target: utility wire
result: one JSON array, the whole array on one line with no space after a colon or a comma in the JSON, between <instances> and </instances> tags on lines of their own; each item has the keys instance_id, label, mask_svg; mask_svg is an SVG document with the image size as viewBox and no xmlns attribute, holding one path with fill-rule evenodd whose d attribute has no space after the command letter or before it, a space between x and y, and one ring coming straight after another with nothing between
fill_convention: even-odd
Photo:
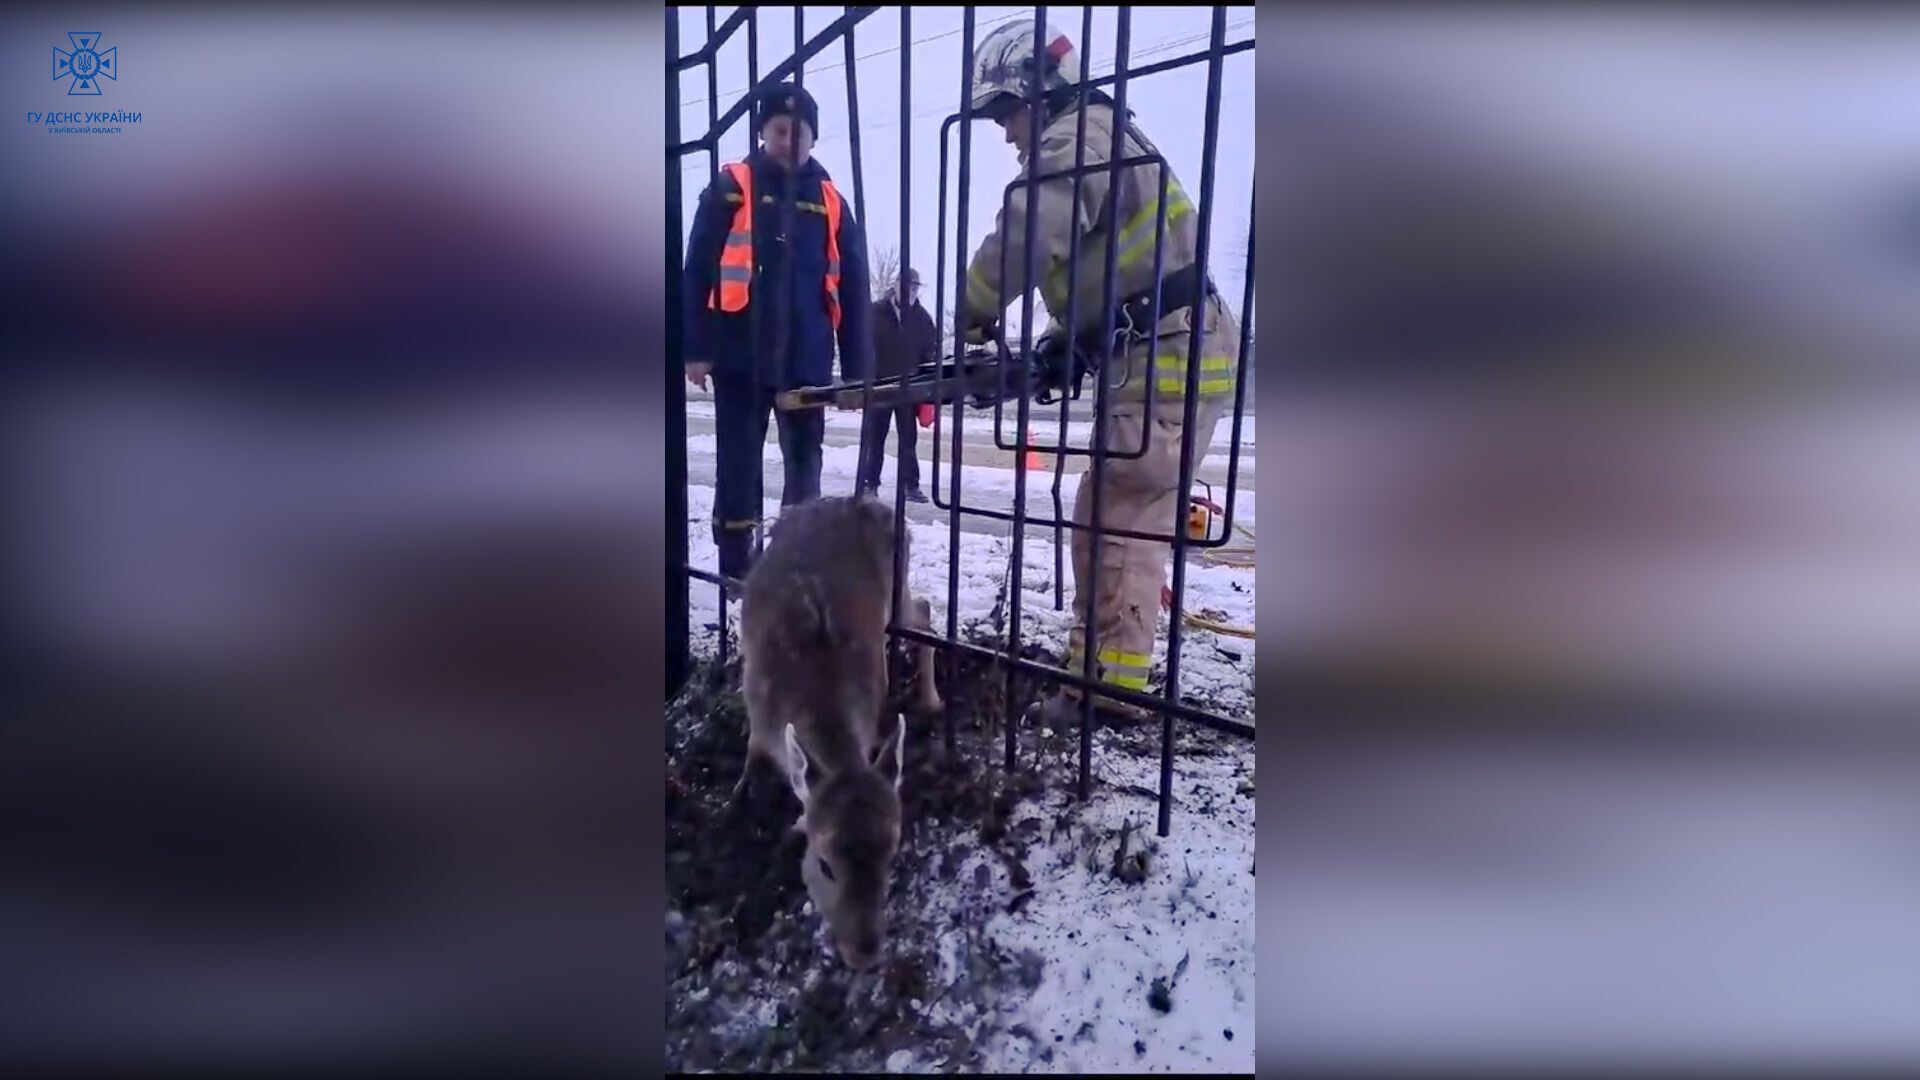
<instances>
[{"instance_id":1,"label":"utility wire","mask_svg":"<svg viewBox=\"0 0 1920 1080\"><path fill-rule=\"evenodd\" d=\"M916 46L958 35L964 30L965 26L923 38L914 40L911 44ZM863 61L899 51L902 46L896 45L856 57L856 62ZM811 74L845 68L845 60L816 67L810 65L807 70ZM1015 15L987 25L987 30L1021 18L1023 15ZM703 97L682 102L682 109L705 103L709 98ZM745 93L753 87L745 87L725 92L728 98ZM1025 9L1024 16L1031 16L1033 9Z\"/></svg>"},{"instance_id":2,"label":"utility wire","mask_svg":"<svg viewBox=\"0 0 1920 1080\"><path fill-rule=\"evenodd\" d=\"M1212 34L1208 31L1173 39L1166 39L1130 53L1128 60L1130 69L1139 60L1164 53L1209 39ZM960 104L955 103L913 113L910 120L923 120L950 115L958 110ZM1117 57L1112 57L1089 68L1088 77L1099 78L1115 69ZM897 119L862 125L862 133L888 130L899 125ZM1250 19L1226 27L1228 31L1244 29L1255 23ZM698 164L682 168L683 175L690 175L703 170L706 166ZM835 135L816 141L816 146L829 145L845 137ZM922 40L933 40L958 34L959 29ZM869 55L877 55L898 51L898 45ZM1227 100L1247 96L1245 91L1222 100ZM1001 21L1009 22L1012 18Z\"/></svg>"}]
</instances>

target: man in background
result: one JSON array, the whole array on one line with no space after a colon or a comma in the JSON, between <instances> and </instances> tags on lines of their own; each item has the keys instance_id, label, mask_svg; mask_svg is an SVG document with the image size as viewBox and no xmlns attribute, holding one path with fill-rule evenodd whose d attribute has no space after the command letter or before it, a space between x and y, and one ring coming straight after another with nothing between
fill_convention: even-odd
<instances>
[{"instance_id":1,"label":"man in background","mask_svg":"<svg viewBox=\"0 0 1920 1080\"><path fill-rule=\"evenodd\" d=\"M930 315L919 302L920 278L916 271L903 268L897 284L873 304L871 317L876 377L908 374L937 357L939 335ZM857 494L877 495L887 433L890 422L896 433L896 452L908 502L924 503L928 500L920 488L916 446L916 408L909 404L891 408L877 407L864 413Z\"/></svg>"}]
</instances>

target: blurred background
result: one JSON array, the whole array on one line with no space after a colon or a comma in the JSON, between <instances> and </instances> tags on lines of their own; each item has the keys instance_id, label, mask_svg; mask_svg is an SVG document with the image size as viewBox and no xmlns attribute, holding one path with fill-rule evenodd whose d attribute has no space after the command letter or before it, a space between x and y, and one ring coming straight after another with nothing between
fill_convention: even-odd
<instances>
[{"instance_id":1,"label":"blurred background","mask_svg":"<svg viewBox=\"0 0 1920 1080\"><path fill-rule=\"evenodd\" d=\"M1895 8L1713 6L1301 7L1261 9L1261 283L1271 356L1260 390L1263 490L1261 652L1264 845L1260 1067L1570 1065L1652 1071L1700 1064L1920 1065L1920 832L1920 100L1920 18Z\"/></svg>"},{"instance_id":2,"label":"blurred background","mask_svg":"<svg viewBox=\"0 0 1920 1080\"><path fill-rule=\"evenodd\" d=\"M1262 322L1279 334L1260 388L1266 702L1261 1071L1358 1066L1885 1064L1920 1062L1920 739L1920 386L1920 21L1898 8L1286 6L1257 14ZM662 14L635 4L120 4L7 7L4 251L11 672L0 742L0 1060L9 1065L532 1062L645 1069L653 1054L659 630L662 124ZM46 65L73 30L99 31L121 65L92 107L141 112L120 134L54 135L21 115L76 107Z\"/></svg>"},{"instance_id":3,"label":"blurred background","mask_svg":"<svg viewBox=\"0 0 1920 1080\"><path fill-rule=\"evenodd\" d=\"M13 5L5 13L5 279L9 302L5 438L15 499L7 623L23 660L0 731L0 801L9 847L0 869L0 1062L12 1067L511 1062L646 1069L658 1007L647 1003L655 870L660 623L656 325L663 269L657 220L662 46L658 14L634 4L143 4ZM70 97L48 77L48 55L75 30L98 31L120 64L98 97ZM21 114L73 108L141 113L117 133L54 134Z\"/></svg>"}]
</instances>

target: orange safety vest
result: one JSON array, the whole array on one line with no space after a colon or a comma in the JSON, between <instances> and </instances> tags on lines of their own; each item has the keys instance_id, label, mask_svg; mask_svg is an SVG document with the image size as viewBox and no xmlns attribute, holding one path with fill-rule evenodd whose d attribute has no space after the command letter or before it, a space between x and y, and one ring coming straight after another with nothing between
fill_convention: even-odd
<instances>
[{"instance_id":1,"label":"orange safety vest","mask_svg":"<svg viewBox=\"0 0 1920 1080\"><path fill-rule=\"evenodd\" d=\"M710 297L709 308L734 314L747 308L754 265L753 244L753 192L750 166L745 161L736 161L723 166L741 191L741 202L732 219L719 262L719 282ZM822 206L827 222L825 301L832 325L837 331L841 324L839 235L842 215L842 199L831 181L823 178L821 182Z\"/></svg>"}]
</instances>

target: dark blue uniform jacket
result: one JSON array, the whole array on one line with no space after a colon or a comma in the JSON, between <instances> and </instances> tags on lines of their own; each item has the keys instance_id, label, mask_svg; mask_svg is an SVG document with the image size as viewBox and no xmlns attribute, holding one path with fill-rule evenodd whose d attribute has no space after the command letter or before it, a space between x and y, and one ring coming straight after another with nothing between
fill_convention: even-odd
<instances>
[{"instance_id":1,"label":"dark blue uniform jacket","mask_svg":"<svg viewBox=\"0 0 1920 1080\"><path fill-rule=\"evenodd\" d=\"M825 303L826 221L821 205L820 181L829 175L816 159L801 168L790 225L786 222L789 173L756 151L746 159L753 171L755 209L754 248L756 271L746 312L724 314L707 306L718 278L720 255L738 203L725 199L739 189L724 169L702 195L688 242L685 298L686 360L706 360L721 372L757 371L762 386L778 389L831 383L836 343L842 379L864 379L871 365L870 292L865 240L846 189L840 188L843 207L840 233L842 321L837 338Z\"/></svg>"}]
</instances>

